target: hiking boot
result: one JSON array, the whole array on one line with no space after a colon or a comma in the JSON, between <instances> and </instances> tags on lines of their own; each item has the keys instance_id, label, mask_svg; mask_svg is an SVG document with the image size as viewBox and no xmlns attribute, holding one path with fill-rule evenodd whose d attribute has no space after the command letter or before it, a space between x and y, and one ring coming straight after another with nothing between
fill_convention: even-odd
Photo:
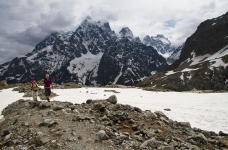
<instances>
[{"instance_id":1,"label":"hiking boot","mask_svg":"<svg viewBox=\"0 0 228 150\"><path fill-rule=\"evenodd\" d=\"M50 100L51 99L47 98L47 101L50 102Z\"/></svg>"}]
</instances>

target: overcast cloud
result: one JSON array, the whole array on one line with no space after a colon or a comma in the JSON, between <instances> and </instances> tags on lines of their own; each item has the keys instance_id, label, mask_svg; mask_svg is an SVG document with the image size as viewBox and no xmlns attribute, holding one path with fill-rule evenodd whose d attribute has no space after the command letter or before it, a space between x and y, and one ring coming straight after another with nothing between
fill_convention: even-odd
<instances>
[{"instance_id":1,"label":"overcast cloud","mask_svg":"<svg viewBox=\"0 0 228 150\"><path fill-rule=\"evenodd\" d=\"M194 33L198 25L205 20L215 18L224 14L228 11L228 0L148 0L71 0L0 0L0 64L12 60L13 58L23 56L33 50L35 46L51 33L57 31L75 31L76 29L86 16L90 16L95 20L105 20L109 22L112 30L119 32L122 27L129 27L135 36L139 36L142 40L146 35L155 36L158 34L162 34L170 40L173 45L178 46L185 42L186 38L190 36Z\"/></svg>"}]
</instances>

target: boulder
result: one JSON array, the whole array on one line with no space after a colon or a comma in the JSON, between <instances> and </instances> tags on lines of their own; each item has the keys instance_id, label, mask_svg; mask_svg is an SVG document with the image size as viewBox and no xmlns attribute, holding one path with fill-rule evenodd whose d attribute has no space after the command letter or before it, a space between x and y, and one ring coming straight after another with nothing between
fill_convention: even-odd
<instances>
[{"instance_id":1,"label":"boulder","mask_svg":"<svg viewBox=\"0 0 228 150\"><path fill-rule=\"evenodd\" d=\"M137 112L142 113L143 112L140 108L136 107L134 107L134 110Z\"/></svg>"},{"instance_id":2,"label":"boulder","mask_svg":"<svg viewBox=\"0 0 228 150\"><path fill-rule=\"evenodd\" d=\"M50 141L50 139L48 135L39 135L36 139L36 146L43 146L45 144Z\"/></svg>"},{"instance_id":3,"label":"boulder","mask_svg":"<svg viewBox=\"0 0 228 150\"><path fill-rule=\"evenodd\" d=\"M51 108L50 103L41 102L39 105L39 109L43 109L50 108L50 106Z\"/></svg>"},{"instance_id":4,"label":"boulder","mask_svg":"<svg viewBox=\"0 0 228 150\"><path fill-rule=\"evenodd\" d=\"M220 136L228 136L228 134L221 131L219 133Z\"/></svg>"},{"instance_id":5,"label":"boulder","mask_svg":"<svg viewBox=\"0 0 228 150\"><path fill-rule=\"evenodd\" d=\"M50 107L55 111L64 109L65 108L61 105L57 105L55 104L52 106Z\"/></svg>"},{"instance_id":6,"label":"boulder","mask_svg":"<svg viewBox=\"0 0 228 150\"><path fill-rule=\"evenodd\" d=\"M228 140L226 139L219 139L219 141L220 145L225 146L228 148Z\"/></svg>"},{"instance_id":7,"label":"boulder","mask_svg":"<svg viewBox=\"0 0 228 150\"><path fill-rule=\"evenodd\" d=\"M117 102L117 97L114 95L110 96L107 100L109 102L113 104L116 104Z\"/></svg>"},{"instance_id":8,"label":"boulder","mask_svg":"<svg viewBox=\"0 0 228 150\"><path fill-rule=\"evenodd\" d=\"M0 82L0 86L7 86L8 85L6 81L7 80L3 80L1 81Z\"/></svg>"},{"instance_id":9,"label":"boulder","mask_svg":"<svg viewBox=\"0 0 228 150\"><path fill-rule=\"evenodd\" d=\"M164 117L168 119L168 117L161 111L158 111L154 112L159 118L162 117Z\"/></svg>"},{"instance_id":10,"label":"boulder","mask_svg":"<svg viewBox=\"0 0 228 150\"><path fill-rule=\"evenodd\" d=\"M199 143L206 144L208 143L208 141L206 137L201 133L200 133L197 135L188 137L187 140L189 141L193 140Z\"/></svg>"},{"instance_id":11,"label":"boulder","mask_svg":"<svg viewBox=\"0 0 228 150\"><path fill-rule=\"evenodd\" d=\"M108 137L104 130L100 130L100 131L96 133L96 136L98 141L107 140L108 138Z\"/></svg>"},{"instance_id":12,"label":"boulder","mask_svg":"<svg viewBox=\"0 0 228 150\"><path fill-rule=\"evenodd\" d=\"M157 119L157 115L154 113L153 113L149 110L145 110L144 113L145 116L152 119Z\"/></svg>"},{"instance_id":13,"label":"boulder","mask_svg":"<svg viewBox=\"0 0 228 150\"><path fill-rule=\"evenodd\" d=\"M151 138L151 139L144 141L140 146L141 149L149 147L152 148L157 148L157 142L155 138Z\"/></svg>"}]
</instances>

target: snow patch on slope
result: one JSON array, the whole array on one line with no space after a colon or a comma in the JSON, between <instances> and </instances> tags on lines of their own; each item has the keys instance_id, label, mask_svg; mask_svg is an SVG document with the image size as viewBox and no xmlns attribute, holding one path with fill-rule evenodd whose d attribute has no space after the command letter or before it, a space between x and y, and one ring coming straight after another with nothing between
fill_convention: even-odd
<instances>
[{"instance_id":1,"label":"snow patch on slope","mask_svg":"<svg viewBox=\"0 0 228 150\"><path fill-rule=\"evenodd\" d=\"M35 62L35 58L38 57L36 56L42 52L47 51L48 52L52 52L53 50L53 45L50 45L40 50L39 51L39 52L32 55L26 58L28 59L25 59L31 62Z\"/></svg>"},{"instance_id":2,"label":"snow patch on slope","mask_svg":"<svg viewBox=\"0 0 228 150\"><path fill-rule=\"evenodd\" d=\"M228 55L228 45L226 45L226 46L217 52L212 55L207 54L202 56L195 56L195 52L190 53L193 55L193 58L190 60L194 61L189 65L192 66L201 62L208 61L213 62L217 62L212 65L214 67L224 66L225 68L228 64L224 63L221 58L226 55Z\"/></svg>"},{"instance_id":3,"label":"snow patch on slope","mask_svg":"<svg viewBox=\"0 0 228 150\"><path fill-rule=\"evenodd\" d=\"M85 83L85 79L84 77L86 74L87 73L92 71L93 72L92 77L96 77L97 75L98 68L101 58L103 54L101 52L96 55L94 55L89 52L85 53L87 54L82 54L82 56L78 58L72 59L74 60L70 61L70 64L67 69L68 69L71 74L76 74L79 78L83 78L83 84Z\"/></svg>"},{"instance_id":4,"label":"snow patch on slope","mask_svg":"<svg viewBox=\"0 0 228 150\"><path fill-rule=\"evenodd\" d=\"M122 70L124 65L122 63L121 69L119 74L114 81L113 84L116 84L119 79L122 75L123 74Z\"/></svg>"},{"instance_id":5,"label":"snow patch on slope","mask_svg":"<svg viewBox=\"0 0 228 150\"><path fill-rule=\"evenodd\" d=\"M169 71L165 74L166 76L169 75L174 74L180 72L184 73L182 72L188 72L198 70L199 68L192 69L190 68L186 68L180 71L174 72L173 70Z\"/></svg>"}]
</instances>

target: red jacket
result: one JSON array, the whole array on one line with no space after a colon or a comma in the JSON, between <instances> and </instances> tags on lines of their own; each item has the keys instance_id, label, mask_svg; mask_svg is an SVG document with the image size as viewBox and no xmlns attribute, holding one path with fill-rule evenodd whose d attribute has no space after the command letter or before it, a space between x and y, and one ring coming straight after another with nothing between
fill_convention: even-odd
<instances>
[{"instance_id":1,"label":"red jacket","mask_svg":"<svg viewBox=\"0 0 228 150\"><path fill-rule=\"evenodd\" d=\"M52 83L52 81L49 77L48 80L46 77L44 80L44 86L46 87L50 87Z\"/></svg>"}]
</instances>

